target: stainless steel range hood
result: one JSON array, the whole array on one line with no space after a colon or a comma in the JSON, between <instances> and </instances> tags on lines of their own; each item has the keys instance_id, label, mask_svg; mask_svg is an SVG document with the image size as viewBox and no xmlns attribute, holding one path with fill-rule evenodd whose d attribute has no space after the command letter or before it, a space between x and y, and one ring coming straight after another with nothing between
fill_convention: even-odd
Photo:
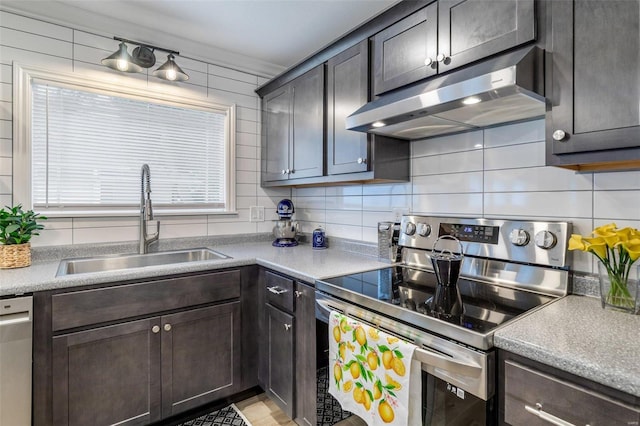
<instances>
[{"instance_id":1,"label":"stainless steel range hood","mask_svg":"<svg viewBox=\"0 0 640 426\"><path fill-rule=\"evenodd\" d=\"M543 67L543 50L529 46L425 82L417 85L386 94L360 108L346 119L346 129L411 140L544 116L545 110Z\"/></svg>"}]
</instances>

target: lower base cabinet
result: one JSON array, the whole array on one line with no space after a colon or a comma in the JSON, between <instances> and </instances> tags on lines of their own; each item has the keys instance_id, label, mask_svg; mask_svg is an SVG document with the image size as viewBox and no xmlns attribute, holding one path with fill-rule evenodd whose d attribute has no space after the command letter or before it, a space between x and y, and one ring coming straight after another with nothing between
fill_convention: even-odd
<instances>
[{"instance_id":1,"label":"lower base cabinet","mask_svg":"<svg viewBox=\"0 0 640 426\"><path fill-rule=\"evenodd\" d=\"M295 414L294 393L294 348L295 318L291 315L272 306L268 303L265 308L265 313L267 332L266 348L267 364L267 375L266 390L271 398L275 400L282 409L291 419Z\"/></svg>"},{"instance_id":2,"label":"lower base cabinet","mask_svg":"<svg viewBox=\"0 0 640 426\"><path fill-rule=\"evenodd\" d=\"M134 425L147 424L222 398L238 391L240 380L240 301L188 311L58 336L53 338L53 425Z\"/></svg>"},{"instance_id":3,"label":"lower base cabinet","mask_svg":"<svg viewBox=\"0 0 640 426\"><path fill-rule=\"evenodd\" d=\"M501 424L514 426L577 425L640 425L640 399L538 363L506 352L502 352L500 368L502 380L501 389L503 410Z\"/></svg>"}]
</instances>

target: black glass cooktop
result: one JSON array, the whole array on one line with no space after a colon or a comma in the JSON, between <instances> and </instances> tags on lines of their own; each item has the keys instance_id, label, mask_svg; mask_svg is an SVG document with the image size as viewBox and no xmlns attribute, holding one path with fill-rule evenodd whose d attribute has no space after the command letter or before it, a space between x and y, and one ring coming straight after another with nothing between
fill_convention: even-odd
<instances>
[{"instance_id":1,"label":"black glass cooktop","mask_svg":"<svg viewBox=\"0 0 640 426\"><path fill-rule=\"evenodd\" d=\"M456 307L454 312L444 313L440 310L434 308L434 296L436 296L437 284L436 277L432 272L401 266L321 280L324 282L348 291L366 296L388 304L428 316L433 317L482 333L486 333L514 317L554 299L555 298L530 292L498 286L486 283L461 279L457 283L463 307ZM361 305L367 307L367 298L362 298Z\"/></svg>"}]
</instances>

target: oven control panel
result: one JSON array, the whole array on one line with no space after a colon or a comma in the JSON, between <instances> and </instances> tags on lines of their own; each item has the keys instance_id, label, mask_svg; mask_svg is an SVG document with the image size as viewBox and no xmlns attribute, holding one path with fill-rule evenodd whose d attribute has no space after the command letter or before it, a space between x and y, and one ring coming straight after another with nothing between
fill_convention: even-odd
<instances>
[{"instance_id":1,"label":"oven control panel","mask_svg":"<svg viewBox=\"0 0 640 426\"><path fill-rule=\"evenodd\" d=\"M407 215L402 218L399 245L418 249L432 250L435 242L441 236L453 236L462 243L465 254L504 260L539 264L557 267L567 267L567 247L568 239L571 233L571 223L565 222L520 221L491 219L453 218L429 216ZM449 239L438 242L438 250L445 249L459 251L453 241Z\"/></svg>"}]
</instances>

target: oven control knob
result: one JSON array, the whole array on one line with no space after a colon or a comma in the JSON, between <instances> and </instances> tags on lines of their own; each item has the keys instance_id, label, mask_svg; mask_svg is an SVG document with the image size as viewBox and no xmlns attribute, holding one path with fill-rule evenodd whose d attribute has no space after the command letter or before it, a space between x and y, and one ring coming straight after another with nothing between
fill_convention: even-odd
<instances>
[{"instance_id":1,"label":"oven control knob","mask_svg":"<svg viewBox=\"0 0 640 426\"><path fill-rule=\"evenodd\" d=\"M530 235L526 230L522 229L513 229L509 235L510 242L516 246L524 246L528 244L530 240Z\"/></svg>"},{"instance_id":2,"label":"oven control knob","mask_svg":"<svg viewBox=\"0 0 640 426\"><path fill-rule=\"evenodd\" d=\"M544 249L550 249L554 247L557 243L557 239L555 235L551 232L544 230L539 232L535 236L535 243L537 247Z\"/></svg>"},{"instance_id":3,"label":"oven control knob","mask_svg":"<svg viewBox=\"0 0 640 426\"><path fill-rule=\"evenodd\" d=\"M417 231L420 236L425 237L429 236L431 233L431 226L428 224L422 223L418 223L417 226Z\"/></svg>"},{"instance_id":4,"label":"oven control knob","mask_svg":"<svg viewBox=\"0 0 640 426\"><path fill-rule=\"evenodd\" d=\"M415 234L416 230L416 225L412 222L408 222L405 227L405 229L404 231L406 235L411 235Z\"/></svg>"}]
</instances>

